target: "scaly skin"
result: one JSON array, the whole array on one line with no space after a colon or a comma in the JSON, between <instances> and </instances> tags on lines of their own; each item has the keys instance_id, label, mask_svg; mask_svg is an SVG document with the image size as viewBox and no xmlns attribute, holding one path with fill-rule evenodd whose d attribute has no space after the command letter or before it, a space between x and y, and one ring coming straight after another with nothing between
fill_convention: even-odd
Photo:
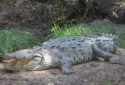
<instances>
[{"instance_id":1,"label":"scaly skin","mask_svg":"<svg viewBox=\"0 0 125 85\"><path fill-rule=\"evenodd\" d=\"M29 70L41 70L53 68L61 68L63 73L65 73L67 74L72 72L72 65L86 62L91 60L97 57L94 55L98 55L98 56L110 61L112 63L121 63L121 61L119 57L112 53L115 53L117 49L115 38L115 36L106 34L106 35L99 36L93 37L82 37L78 36L72 37L59 38L50 40L44 43L40 46L35 47L32 49L26 49L18 51L11 53L6 54L5 56L8 58L10 58L15 59L15 60L5 65L5 69L14 71Z\"/></svg>"}]
</instances>

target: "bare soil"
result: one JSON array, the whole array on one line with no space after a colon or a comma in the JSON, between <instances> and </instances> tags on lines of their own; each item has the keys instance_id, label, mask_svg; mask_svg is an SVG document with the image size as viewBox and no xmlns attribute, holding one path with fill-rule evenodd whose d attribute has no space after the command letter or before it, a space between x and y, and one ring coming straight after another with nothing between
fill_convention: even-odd
<instances>
[{"instance_id":1,"label":"bare soil","mask_svg":"<svg viewBox=\"0 0 125 85\"><path fill-rule=\"evenodd\" d=\"M68 75L62 74L63 73L59 70L61 69L53 69L41 71L37 71L19 72L14 73L12 72L8 72L4 70L3 65L5 63L1 63L0 66L0 85L125 85L125 67L124 65L112 64L108 62L104 61L90 61L92 62L83 63L85 64L76 65L73 67L74 71L72 74ZM125 49L120 49L119 47L117 54L118 56L119 54L121 58L125 59Z\"/></svg>"}]
</instances>

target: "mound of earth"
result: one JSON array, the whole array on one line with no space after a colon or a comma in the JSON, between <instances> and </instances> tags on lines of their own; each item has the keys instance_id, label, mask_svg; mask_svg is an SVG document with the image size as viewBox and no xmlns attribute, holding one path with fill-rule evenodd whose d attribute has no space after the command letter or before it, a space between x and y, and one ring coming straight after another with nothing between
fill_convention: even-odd
<instances>
[{"instance_id":1,"label":"mound of earth","mask_svg":"<svg viewBox=\"0 0 125 85\"><path fill-rule=\"evenodd\" d=\"M50 29L52 22L51 24L52 14L50 5L48 5L45 3L40 3L34 0L10 0L12 1L8 0L1 0L0 3L0 29L11 28L19 28L23 29L21 28L30 29L35 29L38 35L40 33L45 36L46 34L47 36L50 31Z\"/></svg>"},{"instance_id":2,"label":"mound of earth","mask_svg":"<svg viewBox=\"0 0 125 85\"><path fill-rule=\"evenodd\" d=\"M107 62L101 61L92 61L90 62L74 66L74 72L72 74L68 75L62 74L62 72L58 69L53 69L41 71L34 71L22 72L18 72L14 73L5 71L3 68L3 63L0 64L0 84L3 85L125 85L125 65L111 64ZM121 58L125 59L125 49L120 49L119 47L117 54L120 55Z\"/></svg>"}]
</instances>

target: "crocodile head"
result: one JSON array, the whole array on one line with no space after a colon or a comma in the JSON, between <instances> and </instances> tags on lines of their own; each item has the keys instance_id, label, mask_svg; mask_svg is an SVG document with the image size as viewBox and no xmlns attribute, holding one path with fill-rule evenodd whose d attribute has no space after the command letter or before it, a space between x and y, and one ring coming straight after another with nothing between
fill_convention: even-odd
<instances>
[{"instance_id":1,"label":"crocodile head","mask_svg":"<svg viewBox=\"0 0 125 85\"><path fill-rule=\"evenodd\" d=\"M117 36L110 34L104 34L101 36L97 37L95 43L97 43L98 47L102 50L108 52L115 53L117 49L117 45L116 40L117 40Z\"/></svg>"},{"instance_id":2,"label":"crocodile head","mask_svg":"<svg viewBox=\"0 0 125 85\"><path fill-rule=\"evenodd\" d=\"M42 53L34 51L30 49L24 49L22 50L11 53L8 53L4 56L7 58L9 58L9 62L4 65L4 67L6 70L13 71L29 70L33 71L34 70L39 70L48 69L49 65L50 67L51 62L49 56L48 59L46 55L46 58L44 59L44 58L42 54ZM44 62L44 61L45 59L46 59L47 59L46 61L48 62Z\"/></svg>"},{"instance_id":3,"label":"crocodile head","mask_svg":"<svg viewBox=\"0 0 125 85\"><path fill-rule=\"evenodd\" d=\"M43 56L38 53L29 53L29 51L26 52L26 50L24 54L24 50L20 50L22 51L18 51L13 53L7 54L8 57L13 58L9 60L4 66L5 69L10 71L14 71L29 70L39 70L41 66L41 63L43 59ZM22 52L22 56L21 54Z\"/></svg>"}]
</instances>

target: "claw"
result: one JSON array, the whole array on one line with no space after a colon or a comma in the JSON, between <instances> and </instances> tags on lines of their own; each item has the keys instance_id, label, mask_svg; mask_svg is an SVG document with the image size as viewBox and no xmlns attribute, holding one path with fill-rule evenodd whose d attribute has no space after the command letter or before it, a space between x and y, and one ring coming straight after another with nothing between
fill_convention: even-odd
<instances>
[{"instance_id":1,"label":"claw","mask_svg":"<svg viewBox=\"0 0 125 85\"><path fill-rule=\"evenodd\" d=\"M62 68L62 73L67 74L71 74L73 72L72 67L73 66L69 63L66 64L66 63L62 65L61 70Z\"/></svg>"},{"instance_id":2,"label":"claw","mask_svg":"<svg viewBox=\"0 0 125 85\"><path fill-rule=\"evenodd\" d=\"M70 74L74 71L68 69L66 70L62 70L62 73L66 74Z\"/></svg>"}]
</instances>

